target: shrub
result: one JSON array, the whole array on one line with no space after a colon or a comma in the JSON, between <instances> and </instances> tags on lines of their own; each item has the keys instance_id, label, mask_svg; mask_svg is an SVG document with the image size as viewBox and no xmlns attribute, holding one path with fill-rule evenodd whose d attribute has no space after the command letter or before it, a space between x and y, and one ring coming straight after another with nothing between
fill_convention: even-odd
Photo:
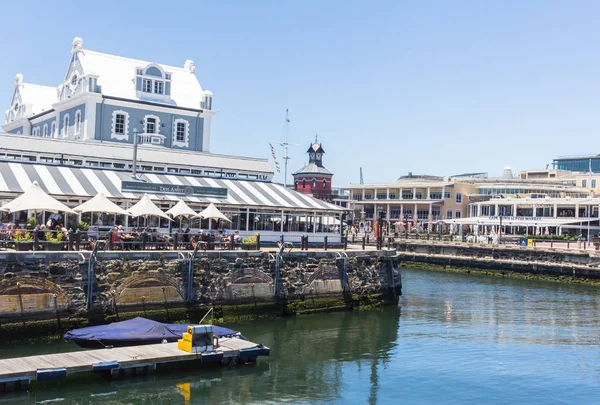
<instances>
[{"instance_id":1,"label":"shrub","mask_svg":"<svg viewBox=\"0 0 600 405\"><path fill-rule=\"evenodd\" d=\"M61 232L58 232L56 236L57 237L54 237L52 232L46 232L45 235L45 240L50 243L60 243L62 240L64 236L65 235Z\"/></svg>"},{"instance_id":2,"label":"shrub","mask_svg":"<svg viewBox=\"0 0 600 405\"><path fill-rule=\"evenodd\" d=\"M253 245L257 244L257 240L256 236L247 236L242 239L242 244L247 245Z\"/></svg>"},{"instance_id":3,"label":"shrub","mask_svg":"<svg viewBox=\"0 0 600 405\"><path fill-rule=\"evenodd\" d=\"M20 232L16 232L14 235L13 240L16 242L32 242L33 240L33 236L31 232L24 232L26 233Z\"/></svg>"},{"instance_id":4,"label":"shrub","mask_svg":"<svg viewBox=\"0 0 600 405\"><path fill-rule=\"evenodd\" d=\"M86 231L89 229L89 225L87 222L83 221L75 223L74 228L74 229L78 229L81 231Z\"/></svg>"}]
</instances>

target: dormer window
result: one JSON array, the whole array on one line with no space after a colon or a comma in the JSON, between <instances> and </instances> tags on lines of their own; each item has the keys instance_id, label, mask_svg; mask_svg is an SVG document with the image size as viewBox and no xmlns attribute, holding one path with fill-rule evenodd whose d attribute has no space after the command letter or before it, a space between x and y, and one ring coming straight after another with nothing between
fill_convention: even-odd
<instances>
[{"instance_id":1,"label":"dormer window","mask_svg":"<svg viewBox=\"0 0 600 405\"><path fill-rule=\"evenodd\" d=\"M147 93L151 93L152 91L152 80L150 79L143 79L143 91Z\"/></svg>"},{"instance_id":2,"label":"dormer window","mask_svg":"<svg viewBox=\"0 0 600 405\"><path fill-rule=\"evenodd\" d=\"M164 84L162 81L155 81L154 84L154 93L159 94L163 94Z\"/></svg>"}]
</instances>

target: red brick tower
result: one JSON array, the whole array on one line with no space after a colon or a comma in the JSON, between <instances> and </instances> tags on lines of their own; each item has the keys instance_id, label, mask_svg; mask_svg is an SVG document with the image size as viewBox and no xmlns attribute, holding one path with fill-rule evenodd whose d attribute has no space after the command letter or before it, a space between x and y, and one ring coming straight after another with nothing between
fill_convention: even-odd
<instances>
[{"instance_id":1,"label":"red brick tower","mask_svg":"<svg viewBox=\"0 0 600 405\"><path fill-rule=\"evenodd\" d=\"M331 199L332 195L332 178L333 174L322 165L322 157L325 152L320 143L316 141L310 145L307 151L309 158L309 164L294 173L293 172L294 182L294 190L302 193L309 194L322 199Z\"/></svg>"}]
</instances>

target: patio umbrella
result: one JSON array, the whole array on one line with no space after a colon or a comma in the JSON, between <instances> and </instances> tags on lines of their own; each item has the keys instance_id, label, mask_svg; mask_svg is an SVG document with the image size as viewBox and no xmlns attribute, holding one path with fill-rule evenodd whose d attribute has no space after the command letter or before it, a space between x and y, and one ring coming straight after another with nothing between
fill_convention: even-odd
<instances>
[{"instance_id":1,"label":"patio umbrella","mask_svg":"<svg viewBox=\"0 0 600 405\"><path fill-rule=\"evenodd\" d=\"M140 216L157 216L170 220L172 219L167 215L158 207L153 203L147 194L143 194L145 195L133 206L127 210L131 216L135 217Z\"/></svg>"},{"instance_id":2,"label":"patio umbrella","mask_svg":"<svg viewBox=\"0 0 600 405\"><path fill-rule=\"evenodd\" d=\"M41 211L57 212L61 211L74 214L76 213L70 208L47 194L39 185L37 181L34 181L26 191L18 197L4 205L0 209L6 211L13 212L29 210L36 212Z\"/></svg>"},{"instance_id":3,"label":"patio umbrella","mask_svg":"<svg viewBox=\"0 0 600 405\"><path fill-rule=\"evenodd\" d=\"M99 212L111 214L128 215L130 214L116 204L110 201L103 193L99 193L91 199L74 208L73 211L80 212Z\"/></svg>"},{"instance_id":4,"label":"patio umbrella","mask_svg":"<svg viewBox=\"0 0 600 405\"><path fill-rule=\"evenodd\" d=\"M215 203L211 203L208 207L201 212L195 215L195 217L198 217L208 219L220 219L224 220L228 222L232 221L228 218L220 211L218 209L214 204Z\"/></svg>"},{"instance_id":5,"label":"patio umbrella","mask_svg":"<svg viewBox=\"0 0 600 405\"><path fill-rule=\"evenodd\" d=\"M181 232L181 217L196 216L196 212L189 207L184 201L180 199L175 206L174 206L167 211L166 214L171 215L175 218L176 217L180 217L180 224L179 229Z\"/></svg>"}]
</instances>

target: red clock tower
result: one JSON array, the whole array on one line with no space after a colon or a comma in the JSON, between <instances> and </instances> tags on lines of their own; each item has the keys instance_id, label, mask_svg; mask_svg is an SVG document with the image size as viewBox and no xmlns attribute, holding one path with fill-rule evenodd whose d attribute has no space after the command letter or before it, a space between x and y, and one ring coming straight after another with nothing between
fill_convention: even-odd
<instances>
[{"instance_id":1,"label":"red clock tower","mask_svg":"<svg viewBox=\"0 0 600 405\"><path fill-rule=\"evenodd\" d=\"M325 152L320 143L316 141L310 145L307 151L309 158L309 164L294 173L293 172L294 182L294 190L302 193L309 194L322 199L332 199L332 178L333 174L322 165L322 157Z\"/></svg>"}]
</instances>

